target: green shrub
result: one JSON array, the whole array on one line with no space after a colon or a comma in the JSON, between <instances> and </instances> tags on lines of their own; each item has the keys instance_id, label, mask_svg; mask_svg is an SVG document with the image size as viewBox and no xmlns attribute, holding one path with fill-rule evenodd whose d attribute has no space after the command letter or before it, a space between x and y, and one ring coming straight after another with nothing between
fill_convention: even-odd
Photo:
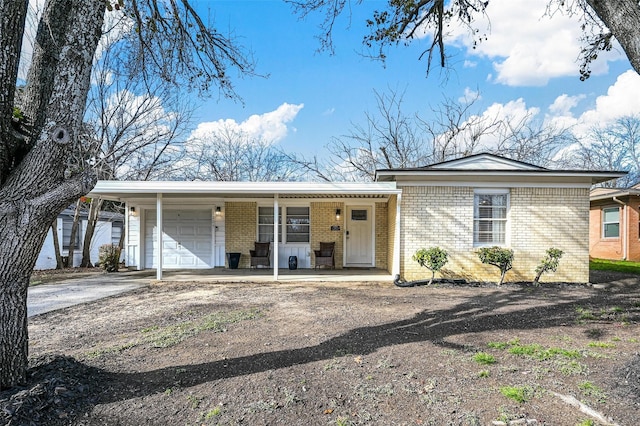
<instances>
[{"instance_id":1,"label":"green shrub","mask_svg":"<svg viewBox=\"0 0 640 426\"><path fill-rule=\"evenodd\" d=\"M479 352L474 355L473 360L478 363L481 364L487 365L494 364L496 361L494 356L490 354L483 352Z\"/></svg>"},{"instance_id":2,"label":"green shrub","mask_svg":"<svg viewBox=\"0 0 640 426\"><path fill-rule=\"evenodd\" d=\"M485 264L489 264L497 267L500 269L501 275L498 285L501 285L507 272L512 269L514 254L513 250L497 246L491 247L483 247L478 250L478 255L481 262Z\"/></svg>"},{"instance_id":3,"label":"green shrub","mask_svg":"<svg viewBox=\"0 0 640 426\"><path fill-rule=\"evenodd\" d=\"M536 275L533 281L533 285L538 285L541 275L546 272L555 272L558 267L560 259L564 253L563 251L555 248L549 248L546 252L546 257L542 259L540 264L535 268Z\"/></svg>"},{"instance_id":4,"label":"green shrub","mask_svg":"<svg viewBox=\"0 0 640 426\"><path fill-rule=\"evenodd\" d=\"M528 387L516 387L506 386L500 388L500 392L506 397L511 399L519 403L523 403L531 399L532 393L532 389Z\"/></svg>"},{"instance_id":5,"label":"green shrub","mask_svg":"<svg viewBox=\"0 0 640 426\"><path fill-rule=\"evenodd\" d=\"M120 250L118 245L106 244L99 247L99 264L101 268L107 272L117 272L119 263L120 255Z\"/></svg>"},{"instance_id":6,"label":"green shrub","mask_svg":"<svg viewBox=\"0 0 640 426\"><path fill-rule=\"evenodd\" d=\"M416 251L416 252L413 256L413 260L419 263L419 265L428 269L432 272L432 275L428 285L432 283L436 273L448 262L448 255L447 251L438 247L432 247L428 249L423 248Z\"/></svg>"}]
</instances>

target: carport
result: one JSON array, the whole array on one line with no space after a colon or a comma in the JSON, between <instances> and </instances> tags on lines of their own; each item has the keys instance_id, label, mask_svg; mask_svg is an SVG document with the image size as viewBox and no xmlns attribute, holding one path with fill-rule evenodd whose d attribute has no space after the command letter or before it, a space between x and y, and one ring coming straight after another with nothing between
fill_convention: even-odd
<instances>
[{"instance_id":1,"label":"carport","mask_svg":"<svg viewBox=\"0 0 640 426\"><path fill-rule=\"evenodd\" d=\"M312 268L312 251L318 241L334 240L341 250L336 263L339 268L370 270L382 269L394 275L400 272L400 191L394 182L356 183L279 182L191 182L169 181L99 181L88 196L126 203L125 238L124 256L127 264L137 269L156 269L156 279L162 280L164 270L197 269L209 269L224 266L225 253L236 251L248 252L248 248L260 238L272 243L271 278L278 281L281 267L286 267L287 256L300 255L303 267ZM302 218L289 215L289 210L308 211ZM293 243L294 228L306 228L306 234L298 235ZM370 221L369 228L359 231L363 218ZM271 216L262 213L270 210Z\"/></svg>"}]
</instances>

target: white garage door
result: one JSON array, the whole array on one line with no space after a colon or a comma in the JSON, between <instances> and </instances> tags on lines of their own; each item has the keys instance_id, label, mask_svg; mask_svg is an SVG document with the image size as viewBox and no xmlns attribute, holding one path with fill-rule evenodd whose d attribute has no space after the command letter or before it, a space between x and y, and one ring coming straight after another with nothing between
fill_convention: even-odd
<instances>
[{"instance_id":1,"label":"white garage door","mask_svg":"<svg viewBox=\"0 0 640 426\"><path fill-rule=\"evenodd\" d=\"M198 268L212 268L212 210L163 210L163 269ZM145 268L156 268L156 258L155 254L158 250L156 224L156 210L147 210L145 220Z\"/></svg>"}]
</instances>

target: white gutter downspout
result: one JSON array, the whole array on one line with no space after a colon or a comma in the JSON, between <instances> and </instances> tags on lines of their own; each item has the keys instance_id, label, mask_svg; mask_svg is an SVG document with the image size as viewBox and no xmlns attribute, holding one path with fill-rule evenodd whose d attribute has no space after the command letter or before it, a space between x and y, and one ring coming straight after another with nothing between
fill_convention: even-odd
<instances>
[{"instance_id":1,"label":"white gutter downspout","mask_svg":"<svg viewBox=\"0 0 640 426\"><path fill-rule=\"evenodd\" d=\"M395 277L400 275L400 240L401 228L400 230L401 222L401 194L397 194L396 203L395 231L394 238L394 248L392 264L392 275Z\"/></svg>"},{"instance_id":2,"label":"white gutter downspout","mask_svg":"<svg viewBox=\"0 0 640 426\"><path fill-rule=\"evenodd\" d=\"M621 233L622 235L622 247L623 255L622 260L627 260L628 252L628 213L627 204L620 200L616 196L612 197L613 201L623 206L623 228Z\"/></svg>"},{"instance_id":3,"label":"white gutter downspout","mask_svg":"<svg viewBox=\"0 0 640 426\"><path fill-rule=\"evenodd\" d=\"M163 214L162 210L163 206L162 197L163 197L162 193L157 193L156 219L157 247L157 251L156 255L157 257L156 280L162 280L163 256Z\"/></svg>"},{"instance_id":4,"label":"white gutter downspout","mask_svg":"<svg viewBox=\"0 0 640 426\"><path fill-rule=\"evenodd\" d=\"M274 239L273 262L273 276L274 280L278 281L278 267L279 269L278 260L279 255L278 250L279 243L278 239L278 235L279 227L278 228L279 217L278 194L274 194L274 236L273 241Z\"/></svg>"}]
</instances>

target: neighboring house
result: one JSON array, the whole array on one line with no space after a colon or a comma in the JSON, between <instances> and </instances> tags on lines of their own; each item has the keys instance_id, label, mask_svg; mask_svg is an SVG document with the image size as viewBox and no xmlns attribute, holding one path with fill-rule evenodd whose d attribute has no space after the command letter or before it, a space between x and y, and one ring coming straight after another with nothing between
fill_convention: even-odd
<instances>
[{"instance_id":1,"label":"neighboring house","mask_svg":"<svg viewBox=\"0 0 640 426\"><path fill-rule=\"evenodd\" d=\"M478 247L496 245L512 248L516 254L513 267L506 280L532 280L536 266L550 247L561 249L565 254L556 273L547 275L550 281L588 282L589 189L592 185L623 176L626 172L552 170L487 154L481 154L420 168L379 170L374 183L260 182L146 182L100 181L88 196L127 202L125 256L127 265L140 269L155 268L160 280L163 269L224 267L226 252L241 253L240 268L249 268L249 252L257 241L272 242L271 261L274 277L278 278L278 268L287 268L289 256L297 256L300 269L314 267L313 252L321 242L335 242L335 268L378 268L410 280L424 278L429 273L412 260L412 255L421 247L440 246L450 253L445 275L476 280L496 280L498 273L495 267L481 264L477 255Z\"/></svg>"},{"instance_id":2,"label":"neighboring house","mask_svg":"<svg viewBox=\"0 0 640 426\"><path fill-rule=\"evenodd\" d=\"M98 250L101 245L106 244L118 244L124 227L124 215L118 213L104 212L100 212L99 216L91 242L90 251L91 261L94 265L98 260ZM60 249L60 255L67 258L70 242L71 230L74 218L75 208L71 207L64 210L58 217L56 221L56 228ZM56 269L56 258L52 232L50 228L36 263L34 270ZM80 220L74 243L74 256L73 263L68 266L76 266L80 265L82 259L83 245L85 232L87 228L87 212L80 212Z\"/></svg>"},{"instance_id":3,"label":"neighboring house","mask_svg":"<svg viewBox=\"0 0 640 426\"><path fill-rule=\"evenodd\" d=\"M597 188L591 191L590 198L590 231L589 235L590 257L614 260L623 260L640 261L640 183L630 188Z\"/></svg>"}]
</instances>

